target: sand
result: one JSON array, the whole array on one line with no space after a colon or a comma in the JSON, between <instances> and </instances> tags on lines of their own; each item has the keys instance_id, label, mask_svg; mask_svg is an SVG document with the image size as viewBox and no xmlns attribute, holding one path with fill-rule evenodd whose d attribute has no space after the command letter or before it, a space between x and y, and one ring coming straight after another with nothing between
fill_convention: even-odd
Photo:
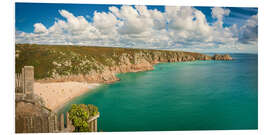
<instances>
[{"instance_id":1,"label":"sand","mask_svg":"<svg viewBox=\"0 0 270 135\"><path fill-rule=\"evenodd\" d=\"M79 96L99 86L101 84L96 83L92 83L74 82L61 82L47 83L43 83L35 82L34 85L34 94L35 94L39 96L44 100L45 104L45 106L54 111L56 111L60 107L75 97Z\"/></svg>"}]
</instances>

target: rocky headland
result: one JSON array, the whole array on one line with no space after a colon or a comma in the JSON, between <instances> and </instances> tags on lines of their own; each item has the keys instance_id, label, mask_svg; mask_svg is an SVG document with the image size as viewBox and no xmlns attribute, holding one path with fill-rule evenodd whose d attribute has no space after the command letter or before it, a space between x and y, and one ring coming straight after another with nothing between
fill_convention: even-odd
<instances>
[{"instance_id":1,"label":"rocky headland","mask_svg":"<svg viewBox=\"0 0 270 135\"><path fill-rule=\"evenodd\" d=\"M56 111L63 105L72 99L84 93L97 87L103 83L111 83L119 80L116 75L118 73L135 72L153 70L155 64L167 62L183 62L199 60L232 60L231 56L227 55L215 55L212 57L208 55L197 53L178 51L155 50L119 48L99 47L80 46L40 45L19 44L21 45L16 45L15 58L16 56L16 73L20 73L22 68L22 67L26 66L34 66L34 93L37 97L41 97L44 105L51 110Z\"/></svg>"},{"instance_id":2,"label":"rocky headland","mask_svg":"<svg viewBox=\"0 0 270 135\"><path fill-rule=\"evenodd\" d=\"M35 79L39 82L65 82L70 81L94 83L110 83L120 80L116 76L117 73L135 72L150 70L154 70L153 66L158 63L169 62L182 62L200 60L232 60L231 56L227 54L223 55L219 55L217 54L213 56L197 53L178 51L155 50L145 49L112 48L108 47L100 47L78 46L70 46L30 45L26 44L26 45L19 44L21 45L16 45L16 69L21 69L22 66L29 65L34 66L35 70Z\"/></svg>"}]
</instances>

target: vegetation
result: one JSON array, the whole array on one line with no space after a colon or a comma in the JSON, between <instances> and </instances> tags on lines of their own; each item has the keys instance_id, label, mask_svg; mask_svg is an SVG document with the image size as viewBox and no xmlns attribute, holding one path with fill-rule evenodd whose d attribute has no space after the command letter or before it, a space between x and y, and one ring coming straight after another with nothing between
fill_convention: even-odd
<instances>
[{"instance_id":1,"label":"vegetation","mask_svg":"<svg viewBox=\"0 0 270 135\"><path fill-rule=\"evenodd\" d=\"M76 45L44 45L22 44L17 44L15 48L16 50L16 73L21 72L21 68L26 65L30 66L34 66L35 70L34 71L35 79L53 78L58 75L64 76L82 74L87 74L94 70L94 71L98 73L102 72L105 67L116 66L122 64L121 62L124 58L128 58L133 65L136 61L136 54L143 54L145 59L150 62L156 55L160 56L165 59L170 58L184 54L190 56L198 56L198 53L193 53L177 51L156 50L144 49L117 48L109 47L78 46Z\"/></svg>"},{"instance_id":2,"label":"vegetation","mask_svg":"<svg viewBox=\"0 0 270 135\"><path fill-rule=\"evenodd\" d=\"M90 132L89 125L88 126L88 121L91 117L96 116L99 112L98 113L98 108L96 106L89 104L90 105L80 104L73 104L70 110L69 111L69 119L70 119L72 123L75 128L75 132Z\"/></svg>"}]
</instances>

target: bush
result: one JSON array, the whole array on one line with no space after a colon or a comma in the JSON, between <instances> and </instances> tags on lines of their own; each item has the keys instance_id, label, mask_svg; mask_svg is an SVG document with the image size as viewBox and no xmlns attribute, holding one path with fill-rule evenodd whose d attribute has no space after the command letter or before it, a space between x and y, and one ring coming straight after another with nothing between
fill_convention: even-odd
<instances>
[{"instance_id":1,"label":"bush","mask_svg":"<svg viewBox=\"0 0 270 135\"><path fill-rule=\"evenodd\" d=\"M71 120L72 124L75 128L75 132L88 132L90 131L88 123L88 120L92 117L98 114L98 108L95 106L91 104L87 105L83 104L73 104L70 110L69 111L69 119Z\"/></svg>"}]
</instances>

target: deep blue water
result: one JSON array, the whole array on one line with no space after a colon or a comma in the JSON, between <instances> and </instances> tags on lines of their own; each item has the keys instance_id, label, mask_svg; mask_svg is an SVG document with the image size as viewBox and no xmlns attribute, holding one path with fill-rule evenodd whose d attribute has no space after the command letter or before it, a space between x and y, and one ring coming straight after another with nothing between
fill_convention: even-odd
<instances>
[{"instance_id":1,"label":"deep blue water","mask_svg":"<svg viewBox=\"0 0 270 135\"><path fill-rule=\"evenodd\" d=\"M258 58L257 54L230 54L236 60L230 61L198 61L192 62L164 63L155 65L155 70L135 73L127 73L118 75L121 81L111 84L104 85L96 89L73 100L60 110L60 112L66 112L73 103L80 104L93 104L98 106L101 115L98 121L98 129L104 131L144 131L199 130L216 130L239 129L258 129Z\"/></svg>"}]
</instances>

